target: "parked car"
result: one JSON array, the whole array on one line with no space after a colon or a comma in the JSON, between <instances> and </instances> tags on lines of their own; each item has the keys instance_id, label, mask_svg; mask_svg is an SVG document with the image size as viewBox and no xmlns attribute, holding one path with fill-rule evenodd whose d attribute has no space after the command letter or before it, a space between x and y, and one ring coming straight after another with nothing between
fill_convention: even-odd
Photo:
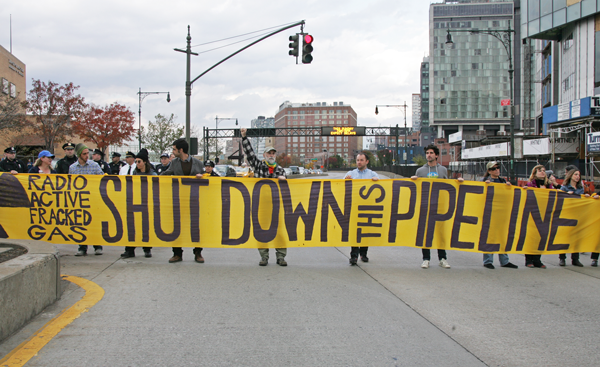
<instances>
[{"instance_id":1,"label":"parked car","mask_svg":"<svg viewBox=\"0 0 600 367\"><path fill-rule=\"evenodd\" d=\"M284 169L286 176L288 176L292 175L292 170L289 168L284 168Z\"/></svg>"},{"instance_id":2,"label":"parked car","mask_svg":"<svg viewBox=\"0 0 600 367\"><path fill-rule=\"evenodd\" d=\"M292 174L300 174L300 171L298 166L290 166L289 169L291 170Z\"/></svg>"},{"instance_id":3,"label":"parked car","mask_svg":"<svg viewBox=\"0 0 600 367\"><path fill-rule=\"evenodd\" d=\"M221 177L236 177L236 171L234 167L230 165L216 165L214 168Z\"/></svg>"},{"instance_id":4,"label":"parked car","mask_svg":"<svg viewBox=\"0 0 600 367\"><path fill-rule=\"evenodd\" d=\"M236 177L244 177L249 178L254 177L254 173L252 169L251 168L247 166L245 167L237 166L236 168L235 166L236 173Z\"/></svg>"},{"instance_id":5,"label":"parked car","mask_svg":"<svg viewBox=\"0 0 600 367\"><path fill-rule=\"evenodd\" d=\"M303 167L299 167L299 173L301 174L305 174L306 172L305 168Z\"/></svg>"}]
</instances>

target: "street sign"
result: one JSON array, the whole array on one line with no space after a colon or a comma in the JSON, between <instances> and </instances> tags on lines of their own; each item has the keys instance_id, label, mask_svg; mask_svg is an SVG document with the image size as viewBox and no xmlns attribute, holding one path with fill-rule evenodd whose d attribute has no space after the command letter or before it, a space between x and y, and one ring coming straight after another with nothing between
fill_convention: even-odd
<instances>
[{"instance_id":1,"label":"street sign","mask_svg":"<svg viewBox=\"0 0 600 367\"><path fill-rule=\"evenodd\" d=\"M510 100L511 99L502 99L501 102L501 106L509 106L511 105Z\"/></svg>"},{"instance_id":2,"label":"street sign","mask_svg":"<svg viewBox=\"0 0 600 367\"><path fill-rule=\"evenodd\" d=\"M311 161L318 161L318 158L312 158Z\"/></svg>"},{"instance_id":3,"label":"street sign","mask_svg":"<svg viewBox=\"0 0 600 367\"><path fill-rule=\"evenodd\" d=\"M364 136L366 132L366 127L351 126L346 127L321 127L322 131L321 135L326 136Z\"/></svg>"}]
</instances>

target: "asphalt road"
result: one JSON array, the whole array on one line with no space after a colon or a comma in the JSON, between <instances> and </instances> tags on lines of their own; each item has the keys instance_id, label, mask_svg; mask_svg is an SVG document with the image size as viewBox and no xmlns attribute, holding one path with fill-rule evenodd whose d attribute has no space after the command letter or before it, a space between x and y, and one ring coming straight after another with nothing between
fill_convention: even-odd
<instances>
[{"instance_id":1,"label":"asphalt road","mask_svg":"<svg viewBox=\"0 0 600 367\"><path fill-rule=\"evenodd\" d=\"M266 267L258 267L259 253L250 249L204 249L205 264L194 263L191 249L185 249L183 262L169 265L170 248L154 248L154 258L118 259L123 248L107 247L103 256L74 257L76 246L59 245L63 274L79 276L96 282L106 293L102 300L64 329L29 362L27 366L445 366L587 366L597 365L600 322L600 269L589 267L589 254L581 256L585 268L559 267L557 256L543 256L548 269L526 269L523 256L512 255L511 259L520 269L483 269L481 254L450 251L447 258L453 269L442 269L433 261L430 269L421 269L420 249L400 247L372 247L369 252L370 261L353 267L348 265L349 247L288 249L288 267L277 266L273 261ZM65 295L19 333L0 344L0 357L8 353L60 311L78 301L84 293L76 286L65 282ZM342 178L341 172L328 177Z\"/></svg>"}]
</instances>

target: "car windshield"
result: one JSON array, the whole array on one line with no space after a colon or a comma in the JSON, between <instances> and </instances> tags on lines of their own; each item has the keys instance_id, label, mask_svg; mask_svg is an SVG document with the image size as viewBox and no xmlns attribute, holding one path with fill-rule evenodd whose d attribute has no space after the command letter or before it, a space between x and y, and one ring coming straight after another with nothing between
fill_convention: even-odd
<instances>
[{"instance_id":1,"label":"car windshield","mask_svg":"<svg viewBox=\"0 0 600 367\"><path fill-rule=\"evenodd\" d=\"M218 165L214 167L214 168L220 176L225 176L227 171L227 166L223 165Z\"/></svg>"}]
</instances>

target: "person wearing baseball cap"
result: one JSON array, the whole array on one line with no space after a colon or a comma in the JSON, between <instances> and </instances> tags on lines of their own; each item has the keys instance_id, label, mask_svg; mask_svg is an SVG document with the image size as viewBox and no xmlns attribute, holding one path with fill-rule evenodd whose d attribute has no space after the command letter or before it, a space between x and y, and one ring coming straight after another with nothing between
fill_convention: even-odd
<instances>
[{"instance_id":1,"label":"person wearing baseball cap","mask_svg":"<svg viewBox=\"0 0 600 367\"><path fill-rule=\"evenodd\" d=\"M107 174L111 174L112 172L108 164L103 160L104 156L104 154L101 150L97 149L95 149L92 153L92 157L93 161L97 163L103 171Z\"/></svg>"},{"instance_id":2,"label":"person wearing baseball cap","mask_svg":"<svg viewBox=\"0 0 600 367\"><path fill-rule=\"evenodd\" d=\"M159 176L160 174L168 169L171 163L169 156L170 155L166 153L162 153L160 157L160 161L161 163L154 168Z\"/></svg>"},{"instance_id":3,"label":"person wearing baseball cap","mask_svg":"<svg viewBox=\"0 0 600 367\"><path fill-rule=\"evenodd\" d=\"M486 164L486 172L481 180L487 183L502 183L508 185L512 184L500 176L500 165L495 161L491 161ZM519 267L509 261L509 256L506 254L498 254L499 262L500 260L501 267L517 269ZM483 253L483 266L489 269L495 269L493 262L493 253Z\"/></svg>"},{"instance_id":4,"label":"person wearing baseball cap","mask_svg":"<svg viewBox=\"0 0 600 367\"><path fill-rule=\"evenodd\" d=\"M120 160L121 154L117 152L113 152L111 156L112 162L108 164L111 170L111 174L115 175L119 175L120 169L126 164Z\"/></svg>"},{"instance_id":5,"label":"person wearing baseball cap","mask_svg":"<svg viewBox=\"0 0 600 367\"><path fill-rule=\"evenodd\" d=\"M0 167L3 171L13 173L11 174L26 173L26 167L23 163L16 159L16 151L14 147L9 147L4 150L5 159L0 162Z\"/></svg>"},{"instance_id":6,"label":"person wearing baseball cap","mask_svg":"<svg viewBox=\"0 0 600 367\"><path fill-rule=\"evenodd\" d=\"M65 152L65 156L61 159L57 161L56 166L56 172L59 174L68 174L70 166L77 161L77 157L75 155L75 144L69 142L64 144L63 144L62 148Z\"/></svg>"},{"instance_id":7,"label":"person wearing baseball cap","mask_svg":"<svg viewBox=\"0 0 600 367\"><path fill-rule=\"evenodd\" d=\"M246 137L247 129L242 127L240 131L242 138L242 146L248 162L254 171L254 177L259 178L276 178L280 180L286 180L285 169L276 163L276 150L272 147L264 148L263 155L264 160L259 160L252 148L250 140ZM287 248L284 247L276 248L277 264L281 266L287 266L287 262L285 261L285 257L287 254ZM261 259L258 266L267 266L269 257L269 248L262 248L258 249ZM275 241L279 241L279 238Z\"/></svg>"},{"instance_id":8,"label":"person wearing baseball cap","mask_svg":"<svg viewBox=\"0 0 600 367\"><path fill-rule=\"evenodd\" d=\"M29 173L56 174L56 172L51 166L53 159L55 156L47 150L42 150L38 155L38 157L33 166L28 172Z\"/></svg>"}]
</instances>

